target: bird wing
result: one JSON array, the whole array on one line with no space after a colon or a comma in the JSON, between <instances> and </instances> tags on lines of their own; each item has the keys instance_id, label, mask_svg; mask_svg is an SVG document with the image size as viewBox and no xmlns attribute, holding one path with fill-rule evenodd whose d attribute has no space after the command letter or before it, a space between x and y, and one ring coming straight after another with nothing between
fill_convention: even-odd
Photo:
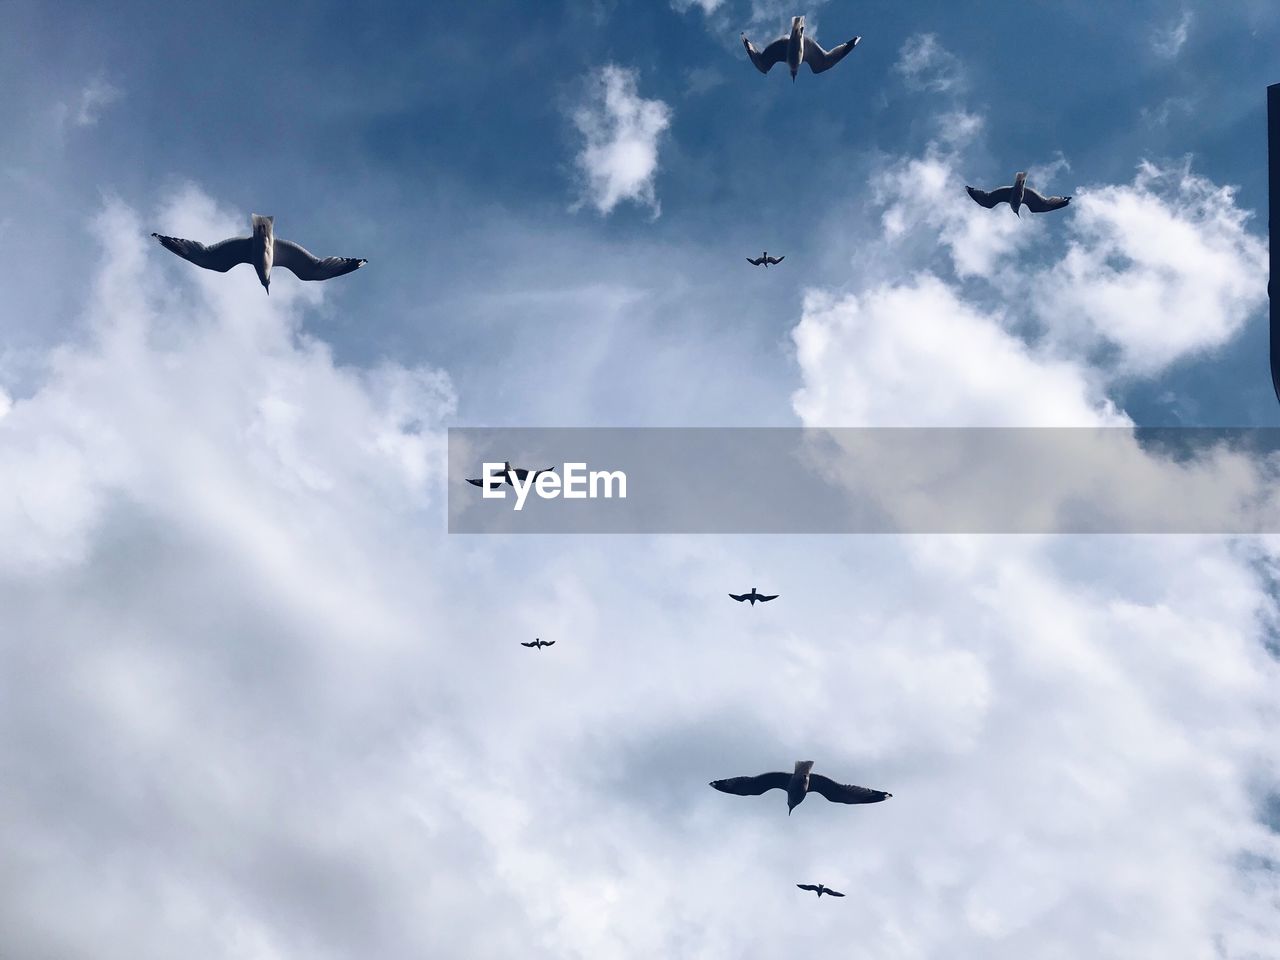
<instances>
[{"instance_id":1,"label":"bird wing","mask_svg":"<svg viewBox=\"0 0 1280 960\"><path fill-rule=\"evenodd\" d=\"M1052 196L1047 198L1030 188L1025 188L1023 203L1031 212L1036 213L1048 212L1067 206L1071 199L1071 196Z\"/></svg>"},{"instance_id":2,"label":"bird wing","mask_svg":"<svg viewBox=\"0 0 1280 960\"><path fill-rule=\"evenodd\" d=\"M882 801L893 795L886 792L853 785L840 784L822 775L811 774L809 778L809 792L816 792L825 797L828 801L849 804L873 803Z\"/></svg>"},{"instance_id":3,"label":"bird wing","mask_svg":"<svg viewBox=\"0 0 1280 960\"><path fill-rule=\"evenodd\" d=\"M827 888L826 893L830 896L839 897L843 898L845 896L843 893Z\"/></svg>"},{"instance_id":4,"label":"bird wing","mask_svg":"<svg viewBox=\"0 0 1280 960\"><path fill-rule=\"evenodd\" d=\"M791 774L780 772L775 772L754 776L745 776L712 781L709 785L722 792L742 796L756 796L773 789L786 789L791 779Z\"/></svg>"},{"instance_id":5,"label":"bird wing","mask_svg":"<svg viewBox=\"0 0 1280 960\"><path fill-rule=\"evenodd\" d=\"M767 258L769 263L775 265L779 263L785 259L785 255L780 257L775 258L771 257Z\"/></svg>"},{"instance_id":6,"label":"bird wing","mask_svg":"<svg viewBox=\"0 0 1280 960\"><path fill-rule=\"evenodd\" d=\"M744 34L742 38L745 47L752 62L761 73L767 73L773 65L786 59L788 41L788 37L782 37L774 41L765 47L763 51L756 49Z\"/></svg>"},{"instance_id":7,"label":"bird wing","mask_svg":"<svg viewBox=\"0 0 1280 960\"><path fill-rule=\"evenodd\" d=\"M759 266L765 262L765 258L754 259L750 258L746 258L748 263Z\"/></svg>"},{"instance_id":8,"label":"bird wing","mask_svg":"<svg viewBox=\"0 0 1280 960\"><path fill-rule=\"evenodd\" d=\"M967 186L966 190L972 199L979 204L989 209L1003 202L1009 202L1012 192L1012 186L1005 186L990 192Z\"/></svg>"},{"instance_id":9,"label":"bird wing","mask_svg":"<svg viewBox=\"0 0 1280 960\"><path fill-rule=\"evenodd\" d=\"M548 646L555 645L556 641L550 641L546 642L543 642L543 646L550 647Z\"/></svg>"},{"instance_id":10,"label":"bird wing","mask_svg":"<svg viewBox=\"0 0 1280 960\"><path fill-rule=\"evenodd\" d=\"M761 595L757 594L757 599L761 602L767 602L777 598L780 595Z\"/></svg>"},{"instance_id":11,"label":"bird wing","mask_svg":"<svg viewBox=\"0 0 1280 960\"><path fill-rule=\"evenodd\" d=\"M470 478L466 478L466 482L481 488L484 484L484 478L474 479Z\"/></svg>"},{"instance_id":12,"label":"bird wing","mask_svg":"<svg viewBox=\"0 0 1280 960\"><path fill-rule=\"evenodd\" d=\"M741 602L745 601L749 595L747 594L739 595L729 594L730 597L736 601Z\"/></svg>"},{"instance_id":13,"label":"bird wing","mask_svg":"<svg viewBox=\"0 0 1280 960\"><path fill-rule=\"evenodd\" d=\"M537 646L537 641L533 642L521 642L521 645L527 647L533 647Z\"/></svg>"},{"instance_id":14,"label":"bird wing","mask_svg":"<svg viewBox=\"0 0 1280 960\"><path fill-rule=\"evenodd\" d=\"M275 238L273 264L290 270L301 280L307 281L328 279L352 272L365 264L366 259L338 257L318 258L302 247L290 241Z\"/></svg>"},{"instance_id":15,"label":"bird wing","mask_svg":"<svg viewBox=\"0 0 1280 960\"><path fill-rule=\"evenodd\" d=\"M225 273L237 264L251 262L252 251L251 238L246 237L228 239L208 246L196 241L171 237L153 233L152 235L167 249L181 257L203 268Z\"/></svg>"},{"instance_id":16,"label":"bird wing","mask_svg":"<svg viewBox=\"0 0 1280 960\"><path fill-rule=\"evenodd\" d=\"M799 889L816 892L819 888L815 885L809 884L798 884L796 885Z\"/></svg>"},{"instance_id":17,"label":"bird wing","mask_svg":"<svg viewBox=\"0 0 1280 960\"><path fill-rule=\"evenodd\" d=\"M817 74L825 71L834 66L856 47L861 38L856 37L827 51L806 35L803 39L803 62L808 64L813 73Z\"/></svg>"}]
</instances>

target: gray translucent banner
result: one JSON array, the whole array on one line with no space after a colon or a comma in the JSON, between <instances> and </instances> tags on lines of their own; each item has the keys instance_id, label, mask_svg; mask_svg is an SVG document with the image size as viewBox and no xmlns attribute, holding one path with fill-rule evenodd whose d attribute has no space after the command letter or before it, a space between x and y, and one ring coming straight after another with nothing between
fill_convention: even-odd
<instances>
[{"instance_id":1,"label":"gray translucent banner","mask_svg":"<svg viewBox=\"0 0 1280 960\"><path fill-rule=\"evenodd\" d=\"M1223 428L833 429L769 428L451 428L448 433L448 530L453 533L1275 533L1280 527L1280 429ZM480 479L485 461L502 465L555 472L532 483L519 510L515 486L502 482L503 499L489 499L466 479ZM566 476L585 497L565 498Z\"/></svg>"}]
</instances>

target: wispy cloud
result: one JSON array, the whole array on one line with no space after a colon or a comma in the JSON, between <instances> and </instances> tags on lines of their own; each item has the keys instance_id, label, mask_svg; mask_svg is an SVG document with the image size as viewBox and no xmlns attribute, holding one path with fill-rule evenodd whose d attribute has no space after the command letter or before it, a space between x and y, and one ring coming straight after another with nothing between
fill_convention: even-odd
<instances>
[{"instance_id":1,"label":"wispy cloud","mask_svg":"<svg viewBox=\"0 0 1280 960\"><path fill-rule=\"evenodd\" d=\"M654 182L659 166L659 144L671 121L672 109L661 100L647 100L638 95L637 72L611 64L593 73L589 79L583 103L573 112L573 120L584 141L575 163L583 178L582 195L574 209L587 202L606 216L620 203L629 200L651 209L655 218L661 213Z\"/></svg>"},{"instance_id":2,"label":"wispy cloud","mask_svg":"<svg viewBox=\"0 0 1280 960\"><path fill-rule=\"evenodd\" d=\"M686 94L693 96L702 95L726 83L726 77L715 67L702 66L689 69L686 73Z\"/></svg>"},{"instance_id":3,"label":"wispy cloud","mask_svg":"<svg viewBox=\"0 0 1280 960\"><path fill-rule=\"evenodd\" d=\"M723 5L724 0L671 0L671 4L672 8L681 13L689 11L690 9L697 8L702 10L704 14L710 14L714 12Z\"/></svg>"},{"instance_id":4,"label":"wispy cloud","mask_svg":"<svg viewBox=\"0 0 1280 960\"><path fill-rule=\"evenodd\" d=\"M1190 28L1193 21L1193 13L1189 10L1184 10L1180 17L1176 22L1156 28L1151 34L1151 47L1158 56L1166 58L1176 57L1181 51L1188 40Z\"/></svg>"},{"instance_id":5,"label":"wispy cloud","mask_svg":"<svg viewBox=\"0 0 1280 960\"><path fill-rule=\"evenodd\" d=\"M906 40L900 49L898 58L893 69L902 76L906 85L913 90L936 92L950 92L962 87L965 79L963 67L959 59L942 45L934 33L915 34Z\"/></svg>"},{"instance_id":6,"label":"wispy cloud","mask_svg":"<svg viewBox=\"0 0 1280 960\"><path fill-rule=\"evenodd\" d=\"M58 119L61 125L71 125L77 127L90 127L98 122L105 108L119 101L123 96L123 91L103 77L95 77L88 82L70 102L59 103L56 108Z\"/></svg>"},{"instance_id":7,"label":"wispy cloud","mask_svg":"<svg viewBox=\"0 0 1280 960\"><path fill-rule=\"evenodd\" d=\"M1140 116L1144 124L1148 127L1153 128L1166 126L1175 115L1190 115L1195 107L1195 100L1189 97L1169 97L1153 107L1141 107Z\"/></svg>"}]
</instances>

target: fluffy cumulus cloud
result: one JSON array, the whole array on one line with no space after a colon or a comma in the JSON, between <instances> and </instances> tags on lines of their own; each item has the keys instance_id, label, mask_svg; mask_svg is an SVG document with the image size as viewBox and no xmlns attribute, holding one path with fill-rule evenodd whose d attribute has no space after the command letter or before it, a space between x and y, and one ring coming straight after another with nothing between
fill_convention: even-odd
<instances>
[{"instance_id":1,"label":"fluffy cumulus cloud","mask_svg":"<svg viewBox=\"0 0 1280 960\"><path fill-rule=\"evenodd\" d=\"M900 638L902 656L931 658L948 681L936 701L923 659L903 671L921 684L912 721L934 718L927 778L949 801L900 858L869 866L878 882L856 889L890 915L868 909L865 956L1112 957L1263 957L1280 936L1275 811L1280 757L1274 744L1278 667L1272 630L1275 542L1218 538L1081 538L915 537L901 545L910 573L885 574L928 601L903 600L916 624L879 622L873 632L888 649ZM1261 305L1264 248L1230 191L1190 172L1142 165L1132 182L1085 188L1055 228L1068 234L1062 244L1044 233L1051 221L1023 223L973 205L961 192L967 149L981 125L950 122L923 156L892 159L872 181L881 234L859 245L859 261L874 264L851 290L808 290L793 336L802 383L793 406L808 426L1119 426L1128 420L1107 397L1115 376L1147 375L1229 339ZM1146 473L1137 493L1187 478L1133 443L1119 430L1117 451ZM1238 460L1208 467L1205 492L1240 481ZM1031 174L1048 187L1063 176L1052 163ZM909 918L886 906L900 898L915 905ZM995 482L1039 482L1032 469ZM1242 489L1257 491L1257 477L1245 477ZM865 646L856 659L873 672ZM875 728L858 724L860 743Z\"/></svg>"},{"instance_id":2,"label":"fluffy cumulus cloud","mask_svg":"<svg viewBox=\"0 0 1280 960\"><path fill-rule=\"evenodd\" d=\"M1038 291L1034 308L1056 337L1083 336L1118 348L1117 362L1125 371L1152 373L1185 356L1220 346L1234 336L1266 300L1267 249L1264 241L1248 230L1250 214L1236 204L1233 189L1195 175L1188 166L1167 169L1143 162L1131 184L1101 186L1081 191L1067 225L1072 239L1063 259L1031 278Z\"/></svg>"},{"instance_id":3,"label":"fluffy cumulus cloud","mask_svg":"<svg viewBox=\"0 0 1280 960\"><path fill-rule=\"evenodd\" d=\"M1032 241L1042 227L1035 221L1021 226L1014 218L995 216L975 205L962 189L965 182L962 171L964 152L981 133L984 125L982 118L967 111L951 111L938 117L938 134L922 156L897 158L878 171L871 180L872 197L882 209L881 219L884 237L899 255L905 249L921 260L940 247L950 254L953 268L960 277L994 275L1005 257ZM996 185L970 181L971 185L990 190Z\"/></svg>"},{"instance_id":4,"label":"fluffy cumulus cloud","mask_svg":"<svg viewBox=\"0 0 1280 960\"><path fill-rule=\"evenodd\" d=\"M637 72L611 64L591 74L583 101L573 113L573 121L583 139L583 145L575 160L582 179L582 194L579 203L588 203L602 214L608 214L623 201L631 201L649 208L655 217L661 212L654 182L659 168L659 143L670 124L672 111L662 100L646 100L639 95Z\"/></svg>"},{"instance_id":5,"label":"fluffy cumulus cloud","mask_svg":"<svg viewBox=\"0 0 1280 960\"><path fill-rule=\"evenodd\" d=\"M805 383L795 396L796 411L807 424L826 426L1096 426L1126 423L1082 366L1041 355L1004 328L1003 317L987 314L933 275L923 273L907 281L839 297L818 290L805 297L803 317L792 333Z\"/></svg>"},{"instance_id":6,"label":"fluffy cumulus cloud","mask_svg":"<svg viewBox=\"0 0 1280 960\"><path fill-rule=\"evenodd\" d=\"M941 116L939 133L921 156L895 159L872 178L872 196L881 207L882 245L895 262L936 264L938 249L946 253L946 266L958 279L984 278L1007 326L1037 326L1044 351L1091 362L1104 376L1153 375L1175 363L1224 345L1266 304L1266 243L1249 229L1253 214L1237 205L1234 189L1196 174L1189 164L1167 168L1143 161L1129 183L1069 187L1069 168L1062 156L1030 167L1028 182L1045 193L1076 194L1065 212L1015 218L1004 205L986 211L964 193L967 153L983 127L980 119L962 111ZM1065 247L1050 245L1056 235L1065 235ZM976 186L989 190L1000 184L978 182Z\"/></svg>"},{"instance_id":7,"label":"fluffy cumulus cloud","mask_svg":"<svg viewBox=\"0 0 1280 960\"><path fill-rule=\"evenodd\" d=\"M198 270L155 247L133 210L111 202L95 222L101 248L78 339L47 356L34 389L0 385L0 819L0 924L7 956L115 960L207 955L253 958L694 956L725 960L825 953L904 960L952 957L1257 960L1279 939L1276 811L1280 789L1277 543L1215 538L463 538L444 535L444 428L456 406L453 383L432 366L343 367L307 329L314 315L344 311L343 287L279 280L268 299L247 267L221 275ZM892 159L870 185L881 216L858 247L875 268L847 288L808 290L795 329L798 418L807 425L1127 425L1107 396L1117 374L1142 375L1150 332L1119 316L1117 289L1169 310L1164 365L1231 337L1259 300L1249 280L1262 248L1230 192L1188 172L1142 168L1132 183L1091 186L1059 217L1020 220L955 196L981 122L956 112L925 155ZM780 794L738 799L709 790L707 780L786 767L813 758L820 773L893 792L887 803L847 808L812 797L789 818ZM600 74L586 140L655 142L668 115L647 114L629 73ZM244 220L193 189L169 198L147 221L179 235L226 236ZM651 203L656 148L590 195ZM836 904L803 899L792 883L822 881L849 894ZM782 598L753 610L724 596L753 584ZM708 340L704 375L736 377ZM558 644L536 654L517 645L537 635ZM1057 285L1058 299L1027 295L1031 283ZM1100 344L1128 359L1099 365ZM1050 157L1035 176L1066 176Z\"/></svg>"}]
</instances>

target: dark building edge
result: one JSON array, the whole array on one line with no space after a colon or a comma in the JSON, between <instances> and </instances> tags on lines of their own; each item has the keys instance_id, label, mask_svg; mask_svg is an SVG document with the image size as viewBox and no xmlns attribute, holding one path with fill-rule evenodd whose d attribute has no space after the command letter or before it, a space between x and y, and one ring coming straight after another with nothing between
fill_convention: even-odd
<instances>
[{"instance_id":1,"label":"dark building edge","mask_svg":"<svg viewBox=\"0 0 1280 960\"><path fill-rule=\"evenodd\" d=\"M1275 233L1275 227L1280 221L1280 82L1267 87L1268 115L1269 219L1268 226L1270 253L1268 285L1270 325L1270 363L1273 386L1280 402L1280 302L1273 289L1274 278L1280 275L1280 248Z\"/></svg>"}]
</instances>

